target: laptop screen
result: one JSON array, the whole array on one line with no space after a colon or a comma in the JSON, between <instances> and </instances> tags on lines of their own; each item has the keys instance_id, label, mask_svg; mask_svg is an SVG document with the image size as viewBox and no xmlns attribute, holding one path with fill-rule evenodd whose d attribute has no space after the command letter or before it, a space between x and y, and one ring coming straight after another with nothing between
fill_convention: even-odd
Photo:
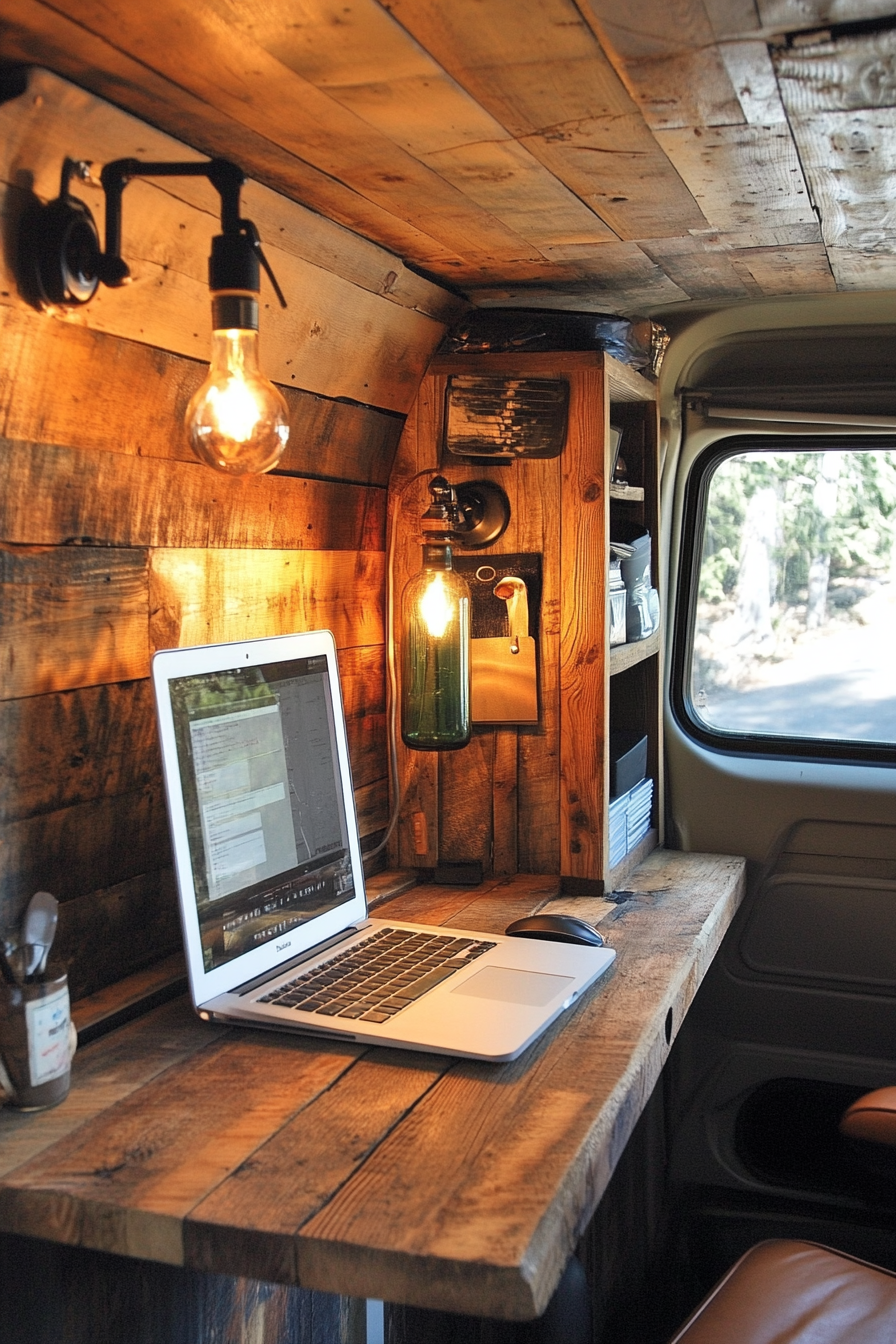
<instances>
[{"instance_id":1,"label":"laptop screen","mask_svg":"<svg viewBox=\"0 0 896 1344\"><path fill-rule=\"evenodd\" d=\"M348 831L339 772L332 698L325 654L170 678L168 683L204 969L210 971L351 900L354 894Z\"/></svg>"}]
</instances>

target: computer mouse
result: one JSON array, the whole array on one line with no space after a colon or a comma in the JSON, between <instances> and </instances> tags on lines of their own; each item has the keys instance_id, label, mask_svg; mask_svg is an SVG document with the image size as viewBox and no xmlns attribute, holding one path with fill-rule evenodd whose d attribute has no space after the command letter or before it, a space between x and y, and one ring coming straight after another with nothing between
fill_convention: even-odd
<instances>
[{"instance_id":1,"label":"computer mouse","mask_svg":"<svg viewBox=\"0 0 896 1344\"><path fill-rule=\"evenodd\" d=\"M586 922L574 916L565 914L537 914L511 922L505 930L506 935L558 941L598 947L605 946L605 940L597 930Z\"/></svg>"}]
</instances>

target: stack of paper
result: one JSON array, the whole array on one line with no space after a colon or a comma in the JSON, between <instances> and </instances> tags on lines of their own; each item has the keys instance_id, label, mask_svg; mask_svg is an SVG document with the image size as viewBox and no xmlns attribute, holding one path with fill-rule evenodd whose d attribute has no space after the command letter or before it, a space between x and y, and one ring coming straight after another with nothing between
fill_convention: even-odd
<instances>
[{"instance_id":1,"label":"stack of paper","mask_svg":"<svg viewBox=\"0 0 896 1344\"><path fill-rule=\"evenodd\" d=\"M628 793L627 824L627 850L634 848L644 837L649 829L653 794L653 779L645 779Z\"/></svg>"},{"instance_id":2,"label":"stack of paper","mask_svg":"<svg viewBox=\"0 0 896 1344\"><path fill-rule=\"evenodd\" d=\"M609 868L615 867L644 837L649 829L653 794L653 779L645 779L628 792L611 801L608 808L609 822Z\"/></svg>"},{"instance_id":3,"label":"stack of paper","mask_svg":"<svg viewBox=\"0 0 896 1344\"><path fill-rule=\"evenodd\" d=\"M624 794L609 803L609 866L613 867L623 859L628 850L627 833L627 812L628 794Z\"/></svg>"}]
</instances>

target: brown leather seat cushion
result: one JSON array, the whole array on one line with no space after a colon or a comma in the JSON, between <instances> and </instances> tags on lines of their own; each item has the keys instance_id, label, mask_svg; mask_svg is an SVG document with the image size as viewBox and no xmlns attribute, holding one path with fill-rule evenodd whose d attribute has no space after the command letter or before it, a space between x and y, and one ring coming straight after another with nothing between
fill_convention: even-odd
<instances>
[{"instance_id":1,"label":"brown leather seat cushion","mask_svg":"<svg viewBox=\"0 0 896 1344\"><path fill-rule=\"evenodd\" d=\"M891 1086L870 1092L861 1097L848 1108L840 1122L840 1131L849 1137L883 1144L896 1145L896 1087Z\"/></svg>"},{"instance_id":2,"label":"brown leather seat cushion","mask_svg":"<svg viewBox=\"0 0 896 1344\"><path fill-rule=\"evenodd\" d=\"M738 1261L669 1344L893 1344L896 1339L896 1275L812 1243L780 1240L760 1243Z\"/></svg>"}]
</instances>

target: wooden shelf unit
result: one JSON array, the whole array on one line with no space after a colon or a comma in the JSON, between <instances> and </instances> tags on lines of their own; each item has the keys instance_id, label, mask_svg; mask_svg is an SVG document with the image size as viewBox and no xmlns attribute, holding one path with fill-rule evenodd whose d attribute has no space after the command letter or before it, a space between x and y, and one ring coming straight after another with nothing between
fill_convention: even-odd
<instances>
[{"instance_id":1,"label":"wooden shelf unit","mask_svg":"<svg viewBox=\"0 0 896 1344\"><path fill-rule=\"evenodd\" d=\"M487 875L560 872L569 891L599 893L612 877L608 865L609 731L613 728L640 728L649 736L649 766L656 785L651 835L661 842L660 637L609 649L607 584L610 534L617 517L644 524L655 538L658 514L657 427L654 386L634 370L599 352L439 356L431 365L405 429L392 477L395 525L394 584L396 614L402 587L420 565L419 519L427 503L427 474L441 472L452 482L488 479L501 485L511 501L511 521L505 533L492 546L473 553L485 563L499 555L536 552L542 555L542 596L538 622L539 723L528 727L476 725L471 744L458 752L412 753L399 746L399 778L404 800L390 858L399 867L425 869L448 863L479 863ZM559 458L519 458L511 463L464 462L443 448L447 379L453 374L491 377L564 379L570 388L567 441ZM609 431L611 421L623 429L622 449L631 488L624 492L610 490Z\"/></svg>"}]
</instances>

